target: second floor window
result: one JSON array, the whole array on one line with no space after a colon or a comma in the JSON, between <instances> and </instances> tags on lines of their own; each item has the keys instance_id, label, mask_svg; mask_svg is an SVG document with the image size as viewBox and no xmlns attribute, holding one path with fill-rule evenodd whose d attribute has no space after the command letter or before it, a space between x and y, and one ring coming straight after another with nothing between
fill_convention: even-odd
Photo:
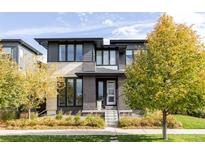
<instances>
[{"instance_id":1,"label":"second floor window","mask_svg":"<svg viewBox=\"0 0 205 154\"><path fill-rule=\"evenodd\" d=\"M69 44L68 46L67 44L67 60L70 61L74 61L74 45L73 44Z\"/></svg>"},{"instance_id":2,"label":"second floor window","mask_svg":"<svg viewBox=\"0 0 205 154\"><path fill-rule=\"evenodd\" d=\"M59 48L59 61L66 61L66 46L64 45L60 45Z\"/></svg>"},{"instance_id":3,"label":"second floor window","mask_svg":"<svg viewBox=\"0 0 205 154\"><path fill-rule=\"evenodd\" d=\"M126 50L126 65L128 65L132 63L133 61L133 51L131 50Z\"/></svg>"},{"instance_id":4,"label":"second floor window","mask_svg":"<svg viewBox=\"0 0 205 154\"><path fill-rule=\"evenodd\" d=\"M82 61L83 57L83 46L78 44L77 46L76 44L76 61Z\"/></svg>"},{"instance_id":5,"label":"second floor window","mask_svg":"<svg viewBox=\"0 0 205 154\"><path fill-rule=\"evenodd\" d=\"M83 61L83 45L81 44L67 44L62 45L59 45L59 61Z\"/></svg>"},{"instance_id":6,"label":"second floor window","mask_svg":"<svg viewBox=\"0 0 205 154\"><path fill-rule=\"evenodd\" d=\"M99 65L116 65L116 51L114 50L105 50L103 51L99 50L97 51L96 52L96 64Z\"/></svg>"}]
</instances>

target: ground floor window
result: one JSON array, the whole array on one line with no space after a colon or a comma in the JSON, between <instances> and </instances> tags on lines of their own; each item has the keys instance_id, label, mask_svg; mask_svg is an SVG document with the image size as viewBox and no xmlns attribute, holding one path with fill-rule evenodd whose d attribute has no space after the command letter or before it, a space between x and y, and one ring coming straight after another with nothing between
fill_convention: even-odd
<instances>
[{"instance_id":1,"label":"ground floor window","mask_svg":"<svg viewBox=\"0 0 205 154\"><path fill-rule=\"evenodd\" d=\"M58 92L58 106L63 107L65 107L82 106L82 79L78 78L65 78L63 82L64 82L63 85L64 85L62 89L62 87L59 87ZM63 84L59 84L57 85L61 85Z\"/></svg>"}]
</instances>

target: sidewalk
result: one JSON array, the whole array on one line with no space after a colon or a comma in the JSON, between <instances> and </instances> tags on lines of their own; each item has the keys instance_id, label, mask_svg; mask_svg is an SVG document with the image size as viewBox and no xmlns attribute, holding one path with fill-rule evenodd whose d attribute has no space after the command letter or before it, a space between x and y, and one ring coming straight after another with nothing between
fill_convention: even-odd
<instances>
[{"instance_id":1,"label":"sidewalk","mask_svg":"<svg viewBox=\"0 0 205 154\"><path fill-rule=\"evenodd\" d=\"M143 134L161 134L163 130L159 129L125 129L115 128L107 127L109 128L101 129L75 129L57 130L0 130L0 135L124 135ZM205 134L205 129L169 129L167 130L168 134Z\"/></svg>"}]
</instances>

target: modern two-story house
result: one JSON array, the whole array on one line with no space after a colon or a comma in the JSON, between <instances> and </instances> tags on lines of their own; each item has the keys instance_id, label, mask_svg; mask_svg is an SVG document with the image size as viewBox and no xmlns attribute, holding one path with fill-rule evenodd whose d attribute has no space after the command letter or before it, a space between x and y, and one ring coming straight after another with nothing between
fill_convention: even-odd
<instances>
[{"instance_id":1,"label":"modern two-story house","mask_svg":"<svg viewBox=\"0 0 205 154\"><path fill-rule=\"evenodd\" d=\"M40 61L38 60L41 60L42 53L40 52L24 41L20 39L1 39L0 42L1 48L2 46L3 51L10 55L11 55L12 59L16 61L16 62L19 66L21 70L29 69L33 67L35 62L36 63Z\"/></svg>"},{"instance_id":2,"label":"modern two-story house","mask_svg":"<svg viewBox=\"0 0 205 154\"><path fill-rule=\"evenodd\" d=\"M71 112L75 113L79 111L83 113L106 113L106 111L116 111L118 114L123 113L130 113L133 111L124 103L123 86L123 82L125 78L124 72L126 66L133 62L132 61L135 53L140 50L144 48L145 40L110 40L110 45L104 45L103 38L36 38L35 40L41 45L47 49L47 59L48 65L56 64L57 70L60 71L65 80L65 88L60 90L58 96L49 98L47 100L47 115L57 114L55 113L60 110L67 112L71 111ZM102 101L102 109L97 108L97 102Z\"/></svg>"}]
</instances>

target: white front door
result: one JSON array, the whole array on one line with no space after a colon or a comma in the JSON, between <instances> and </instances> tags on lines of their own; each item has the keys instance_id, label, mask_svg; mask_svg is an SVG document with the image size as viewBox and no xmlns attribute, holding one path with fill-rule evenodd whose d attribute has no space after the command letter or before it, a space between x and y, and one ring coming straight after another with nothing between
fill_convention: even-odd
<instances>
[{"instance_id":1,"label":"white front door","mask_svg":"<svg viewBox=\"0 0 205 154\"><path fill-rule=\"evenodd\" d=\"M107 80L107 105L116 105L116 100L115 95L116 91L115 93L116 86L115 88L116 83L115 85L115 80Z\"/></svg>"}]
</instances>

